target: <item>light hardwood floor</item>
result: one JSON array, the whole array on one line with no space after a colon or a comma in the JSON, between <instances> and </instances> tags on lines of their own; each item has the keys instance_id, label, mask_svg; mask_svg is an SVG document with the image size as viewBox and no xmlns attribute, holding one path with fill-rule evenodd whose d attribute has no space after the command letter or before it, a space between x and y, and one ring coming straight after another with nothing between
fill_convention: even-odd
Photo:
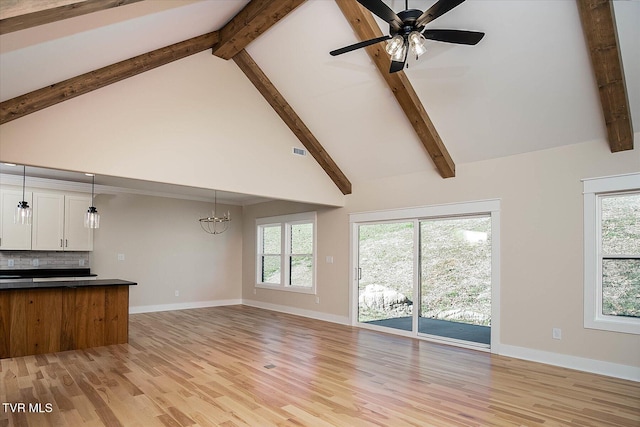
<instances>
[{"instance_id":1,"label":"light hardwood floor","mask_svg":"<svg viewBox=\"0 0 640 427\"><path fill-rule=\"evenodd\" d=\"M11 426L309 426L640 426L640 383L632 382L360 329L243 306L234 306L130 315L130 344L0 360L0 402L25 404L27 412L12 412L0 407L0 426ZM28 412L29 404L40 403L42 413Z\"/></svg>"}]
</instances>

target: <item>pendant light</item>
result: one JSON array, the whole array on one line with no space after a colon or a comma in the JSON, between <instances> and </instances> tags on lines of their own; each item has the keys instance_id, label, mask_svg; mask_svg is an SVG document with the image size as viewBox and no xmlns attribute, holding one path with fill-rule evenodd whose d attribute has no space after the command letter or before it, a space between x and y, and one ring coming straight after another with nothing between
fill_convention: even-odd
<instances>
[{"instance_id":1,"label":"pendant light","mask_svg":"<svg viewBox=\"0 0 640 427\"><path fill-rule=\"evenodd\" d=\"M211 215L213 216L200 218L199 221L202 229L209 234L220 234L227 230L231 219L230 215L230 211L228 211L221 216L216 216L217 200L217 191L214 191L214 209Z\"/></svg>"},{"instance_id":2,"label":"pendant light","mask_svg":"<svg viewBox=\"0 0 640 427\"><path fill-rule=\"evenodd\" d=\"M29 225L31 224L32 214L32 210L25 199L25 192L26 170L26 166L23 165L23 196L22 201L19 202L15 210L14 219L14 223L18 224Z\"/></svg>"},{"instance_id":3,"label":"pendant light","mask_svg":"<svg viewBox=\"0 0 640 427\"><path fill-rule=\"evenodd\" d=\"M92 186L91 205L88 209L85 215L84 224L85 228L95 229L99 228L100 216L94 204L94 197L95 175L93 174L85 174L92 176Z\"/></svg>"}]
</instances>

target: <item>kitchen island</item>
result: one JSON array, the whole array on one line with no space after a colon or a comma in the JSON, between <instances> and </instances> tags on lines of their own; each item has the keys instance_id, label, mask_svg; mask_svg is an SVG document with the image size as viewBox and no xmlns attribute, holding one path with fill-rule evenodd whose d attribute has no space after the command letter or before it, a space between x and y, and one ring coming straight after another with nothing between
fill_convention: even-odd
<instances>
[{"instance_id":1,"label":"kitchen island","mask_svg":"<svg viewBox=\"0 0 640 427\"><path fill-rule=\"evenodd\" d=\"M83 280L77 278L67 281L35 281L17 280L0 282L0 358L15 357L87 348L128 342L129 287L137 283L116 279Z\"/></svg>"}]
</instances>

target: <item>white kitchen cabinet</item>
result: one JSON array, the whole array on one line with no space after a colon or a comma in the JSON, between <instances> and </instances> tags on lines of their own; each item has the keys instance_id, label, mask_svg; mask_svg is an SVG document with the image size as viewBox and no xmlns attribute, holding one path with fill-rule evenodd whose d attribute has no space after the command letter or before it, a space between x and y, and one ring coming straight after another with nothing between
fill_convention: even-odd
<instances>
[{"instance_id":1,"label":"white kitchen cabinet","mask_svg":"<svg viewBox=\"0 0 640 427\"><path fill-rule=\"evenodd\" d=\"M90 196L64 194L53 192L33 192L33 211L32 250L79 251L91 251L93 247L93 235L92 230L84 227L84 215L91 203Z\"/></svg>"},{"instance_id":2,"label":"white kitchen cabinet","mask_svg":"<svg viewBox=\"0 0 640 427\"><path fill-rule=\"evenodd\" d=\"M45 193L33 192L33 219L32 242L32 250L63 250L64 236L64 195L57 193Z\"/></svg>"},{"instance_id":3,"label":"white kitchen cabinet","mask_svg":"<svg viewBox=\"0 0 640 427\"><path fill-rule=\"evenodd\" d=\"M30 250L32 242L32 229L31 225L19 224L14 224L14 218L15 210L19 202L23 201L23 195L22 190L18 190L0 189L0 250ZM24 199L32 206L32 192L25 192Z\"/></svg>"},{"instance_id":4,"label":"white kitchen cabinet","mask_svg":"<svg viewBox=\"0 0 640 427\"><path fill-rule=\"evenodd\" d=\"M64 250L71 251L89 251L93 250L93 230L84 226L84 216L91 204L91 199L89 196L77 195L65 195L65 220L64 224L65 244Z\"/></svg>"}]
</instances>

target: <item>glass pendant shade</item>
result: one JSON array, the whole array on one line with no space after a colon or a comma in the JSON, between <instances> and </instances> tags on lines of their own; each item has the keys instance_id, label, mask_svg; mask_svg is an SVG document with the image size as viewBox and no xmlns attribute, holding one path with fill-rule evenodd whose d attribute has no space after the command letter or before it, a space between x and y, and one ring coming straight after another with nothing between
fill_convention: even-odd
<instances>
[{"instance_id":1,"label":"glass pendant shade","mask_svg":"<svg viewBox=\"0 0 640 427\"><path fill-rule=\"evenodd\" d=\"M85 215L84 222L84 227L94 229L99 228L100 218L100 216L97 210L94 206L90 206Z\"/></svg>"},{"instance_id":2,"label":"glass pendant shade","mask_svg":"<svg viewBox=\"0 0 640 427\"><path fill-rule=\"evenodd\" d=\"M95 206L93 206L94 198L95 175L91 174L92 178L92 184L91 205L85 214L84 225L86 228L95 229L99 228L100 216Z\"/></svg>"},{"instance_id":3,"label":"glass pendant shade","mask_svg":"<svg viewBox=\"0 0 640 427\"><path fill-rule=\"evenodd\" d=\"M399 35L395 35L394 37L390 39L387 43L386 49L387 53L393 57L394 55L398 55L399 51L403 53L399 56L404 56L404 41L403 37Z\"/></svg>"},{"instance_id":4,"label":"glass pendant shade","mask_svg":"<svg viewBox=\"0 0 640 427\"><path fill-rule=\"evenodd\" d=\"M401 48L394 52L395 53L390 56L393 61L402 62L405 60L406 49L407 49L406 45L402 45Z\"/></svg>"},{"instance_id":5,"label":"glass pendant shade","mask_svg":"<svg viewBox=\"0 0 640 427\"><path fill-rule=\"evenodd\" d=\"M416 58L420 56L426 52L425 44L426 40L424 36L420 32L414 31L408 35L409 45L412 53L416 55Z\"/></svg>"},{"instance_id":6,"label":"glass pendant shade","mask_svg":"<svg viewBox=\"0 0 640 427\"><path fill-rule=\"evenodd\" d=\"M15 210L14 217L14 223L16 224L31 225L32 215L32 210L25 199L26 168L26 166L23 166L23 197L21 202L19 202Z\"/></svg>"},{"instance_id":7,"label":"glass pendant shade","mask_svg":"<svg viewBox=\"0 0 640 427\"><path fill-rule=\"evenodd\" d=\"M14 217L14 223L17 224L30 225L32 218L32 210L26 201L21 201L18 205L15 210Z\"/></svg>"}]
</instances>

